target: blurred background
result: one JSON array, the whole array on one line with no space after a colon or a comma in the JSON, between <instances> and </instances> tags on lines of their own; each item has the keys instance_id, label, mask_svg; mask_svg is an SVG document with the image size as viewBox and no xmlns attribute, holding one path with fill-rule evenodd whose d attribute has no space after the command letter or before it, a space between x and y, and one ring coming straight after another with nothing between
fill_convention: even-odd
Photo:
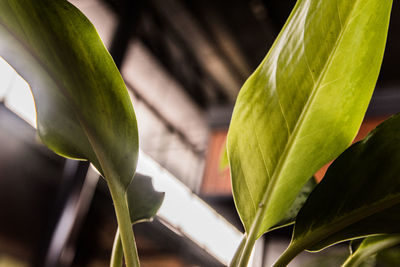
<instances>
[{"instance_id":1,"label":"blurred background","mask_svg":"<svg viewBox=\"0 0 400 267\"><path fill-rule=\"evenodd\" d=\"M242 84L262 60L284 23L294 5L295 0L192 0L71 0L94 24L120 70L131 95L138 121L141 148L138 171L152 177L155 189L167 193L157 218L151 223L134 225L142 267L163 266L226 266L240 241L243 229L232 199L229 170L220 166L220 162L234 102ZM4 60L0 59L0 266L45 266L108 266L116 225L112 203L105 183L86 163L66 160L54 154L41 144L35 133L36 126L34 104L28 86ZM385 57L377 87L358 138L362 138L378 124L392 114L400 111L400 37L400 4L395 0ZM291 227L276 232L258 241L250 265L255 267L270 266L290 241ZM293 262L291 266L338 266L348 254L346 246L338 246L316 255L304 253ZM400 253L388 253L382 261L398 260ZM326 166L315 175L321 180Z\"/></svg>"}]
</instances>

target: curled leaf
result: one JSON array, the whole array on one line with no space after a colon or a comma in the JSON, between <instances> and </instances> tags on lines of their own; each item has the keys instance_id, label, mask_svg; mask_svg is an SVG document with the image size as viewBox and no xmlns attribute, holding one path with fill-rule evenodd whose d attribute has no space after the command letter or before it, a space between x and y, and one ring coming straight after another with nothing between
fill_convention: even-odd
<instances>
[{"instance_id":1,"label":"curled leaf","mask_svg":"<svg viewBox=\"0 0 400 267\"><path fill-rule=\"evenodd\" d=\"M127 200L131 218L132 223L134 224L142 222L151 221L161 206L164 199L165 193L157 192L154 188L152 184L152 178L138 173L136 173L134 178L132 182L129 186L127 192Z\"/></svg>"}]
</instances>

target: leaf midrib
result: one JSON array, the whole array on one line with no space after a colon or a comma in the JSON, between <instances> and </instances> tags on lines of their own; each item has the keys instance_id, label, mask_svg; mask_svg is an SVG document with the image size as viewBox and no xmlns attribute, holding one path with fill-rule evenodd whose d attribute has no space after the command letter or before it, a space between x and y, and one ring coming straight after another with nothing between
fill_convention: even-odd
<instances>
[{"instance_id":1,"label":"leaf midrib","mask_svg":"<svg viewBox=\"0 0 400 267\"><path fill-rule=\"evenodd\" d=\"M349 21L351 18L355 8L357 0L355 1L349 14L345 21L344 28L341 25L341 30L339 35L335 43L334 47L327 60L318 79L314 84L313 89L310 96L307 101L301 113L299 118L296 123L293 131L289 138L288 142L286 144L282 155L279 159L277 166L272 175L271 180L263 196L261 204L267 208L269 206L268 203L273 192L276 188L275 186L280 177L283 170L288 157L294 146L293 143L297 140L297 136L299 133L309 112L311 107L317 96L320 88L321 83L331 65L333 57L335 56L339 45L349 25ZM338 10L338 16L340 16L339 9ZM258 208L259 212L262 208Z\"/></svg>"}]
</instances>

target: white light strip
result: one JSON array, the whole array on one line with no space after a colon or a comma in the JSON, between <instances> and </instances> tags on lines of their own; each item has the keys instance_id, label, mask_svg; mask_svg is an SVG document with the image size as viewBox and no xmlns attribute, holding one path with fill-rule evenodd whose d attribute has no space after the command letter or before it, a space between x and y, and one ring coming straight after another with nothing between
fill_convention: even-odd
<instances>
[{"instance_id":1,"label":"white light strip","mask_svg":"<svg viewBox=\"0 0 400 267\"><path fill-rule=\"evenodd\" d=\"M186 186L147 155L140 151L137 172L153 177L154 188L159 191L166 192L164 201L157 215L182 232L201 247L224 264L228 264L232 257L242 238L242 234L213 209L189 190Z\"/></svg>"},{"instance_id":2,"label":"white light strip","mask_svg":"<svg viewBox=\"0 0 400 267\"><path fill-rule=\"evenodd\" d=\"M166 193L164 201L158 213L160 218L186 236L224 264L228 264L241 240L242 234L214 210L198 197L189 190L184 184L144 153L140 151L138 166L137 171L141 173L152 177L154 186L156 190ZM36 118L34 102L27 83L13 71L8 70L12 68L0 58L0 81L8 81L11 90L7 91L4 99L7 106L9 108L29 123L36 128ZM3 83L0 83L0 89L7 85Z\"/></svg>"},{"instance_id":3,"label":"white light strip","mask_svg":"<svg viewBox=\"0 0 400 267\"><path fill-rule=\"evenodd\" d=\"M5 60L0 57L0 99L4 98L4 102L7 107L35 128L36 128L36 116L35 107L32 94L30 90L29 86L25 80L18 75L15 71Z\"/></svg>"}]
</instances>

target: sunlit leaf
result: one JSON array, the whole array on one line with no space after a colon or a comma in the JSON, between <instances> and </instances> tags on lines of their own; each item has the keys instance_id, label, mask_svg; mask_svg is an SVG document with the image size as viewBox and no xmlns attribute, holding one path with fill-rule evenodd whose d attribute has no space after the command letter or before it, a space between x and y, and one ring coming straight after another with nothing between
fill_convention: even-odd
<instances>
[{"instance_id":1,"label":"sunlit leaf","mask_svg":"<svg viewBox=\"0 0 400 267\"><path fill-rule=\"evenodd\" d=\"M316 251L341 241L379 234L400 233L400 134L400 113L380 125L362 141L353 145L334 161L321 182L310 195L297 217L292 241L285 254L293 256L305 249Z\"/></svg>"},{"instance_id":2,"label":"sunlit leaf","mask_svg":"<svg viewBox=\"0 0 400 267\"><path fill-rule=\"evenodd\" d=\"M80 11L65 0L1 0L0 5L0 55L30 84L36 103L38 133L43 142L56 153L66 157L91 161L102 174L115 180L122 188L126 189L133 177L137 160L138 148L138 140L136 120L131 102L122 78L111 57L105 48L94 27Z\"/></svg>"},{"instance_id":3,"label":"sunlit leaf","mask_svg":"<svg viewBox=\"0 0 400 267\"><path fill-rule=\"evenodd\" d=\"M364 239L358 248L346 261L343 265L343 267L353 267L360 266L363 262L365 260L371 256L376 254L381 251L392 247L396 245L400 244L400 234L390 234L388 235L382 235L370 237Z\"/></svg>"},{"instance_id":4,"label":"sunlit leaf","mask_svg":"<svg viewBox=\"0 0 400 267\"><path fill-rule=\"evenodd\" d=\"M228 152L235 203L246 231L256 231L257 238L284 218L303 185L321 166L338 156L351 143L360 125L376 83L384 51L392 0L334 0L330 1L310 0L299 0L279 36L265 59L244 85L239 94L234 110L228 137Z\"/></svg>"}]
</instances>

